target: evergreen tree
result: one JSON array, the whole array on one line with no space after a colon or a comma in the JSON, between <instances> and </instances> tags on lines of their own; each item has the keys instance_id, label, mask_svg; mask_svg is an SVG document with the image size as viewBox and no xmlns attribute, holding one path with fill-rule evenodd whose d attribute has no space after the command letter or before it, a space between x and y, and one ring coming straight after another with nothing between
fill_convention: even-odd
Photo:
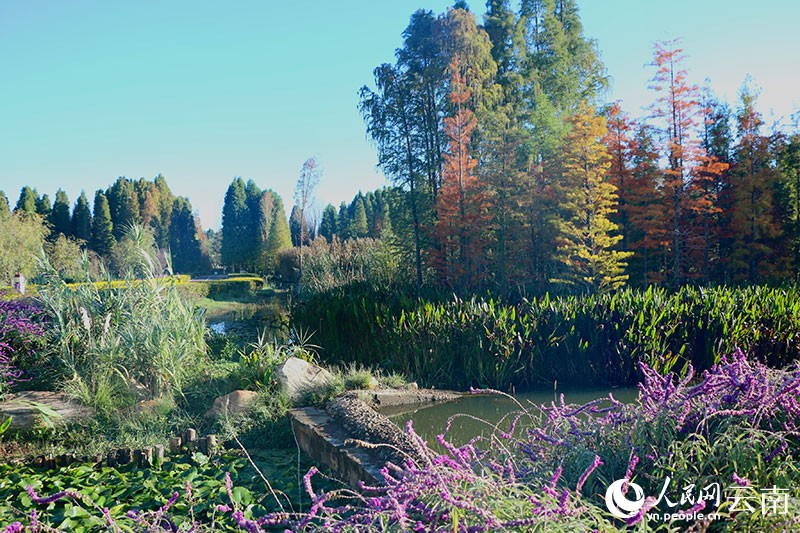
<instances>
[{"instance_id":1,"label":"evergreen tree","mask_svg":"<svg viewBox=\"0 0 800 533\"><path fill-rule=\"evenodd\" d=\"M354 201L350 229L349 234L355 238L363 238L367 236L369 232L369 227L365 205L363 197L359 195Z\"/></svg>"},{"instance_id":2,"label":"evergreen tree","mask_svg":"<svg viewBox=\"0 0 800 533\"><path fill-rule=\"evenodd\" d=\"M319 229L319 235L325 238L329 243L333 240L333 236L337 234L336 221L337 216L335 207L331 204L328 204L323 211L322 218Z\"/></svg>"},{"instance_id":3,"label":"evergreen tree","mask_svg":"<svg viewBox=\"0 0 800 533\"><path fill-rule=\"evenodd\" d=\"M245 221L245 229L244 234L245 240L243 244L244 254L243 260L246 270L251 271L257 270L260 260L260 252L263 248L261 247L259 227L260 223L260 204L262 196L262 191L251 178L245 185L245 191L247 211L247 217Z\"/></svg>"},{"instance_id":4,"label":"evergreen tree","mask_svg":"<svg viewBox=\"0 0 800 533\"><path fill-rule=\"evenodd\" d=\"M21 190L20 195L14 210L15 213L20 211L24 213L33 214L37 212L37 200L38 196L36 190L32 189L28 186L24 186Z\"/></svg>"},{"instance_id":5,"label":"evergreen tree","mask_svg":"<svg viewBox=\"0 0 800 533\"><path fill-rule=\"evenodd\" d=\"M127 178L119 177L111 187L105 193L109 206L115 239L119 240L130 227L141 222L139 207L139 199L133 182Z\"/></svg>"},{"instance_id":6,"label":"evergreen tree","mask_svg":"<svg viewBox=\"0 0 800 533\"><path fill-rule=\"evenodd\" d=\"M92 220L91 213L85 193L82 190L80 195L74 206L71 223L72 229L72 234L75 238L84 241L87 245L90 241L91 237Z\"/></svg>"},{"instance_id":7,"label":"evergreen tree","mask_svg":"<svg viewBox=\"0 0 800 533\"><path fill-rule=\"evenodd\" d=\"M267 249L267 261L266 265L269 272L274 272L278 264L279 254L283 251L292 247L291 237L282 200L279 196L275 195L274 218L271 225L271 229Z\"/></svg>"},{"instance_id":8,"label":"evergreen tree","mask_svg":"<svg viewBox=\"0 0 800 533\"><path fill-rule=\"evenodd\" d=\"M159 173L154 179L155 190L154 194L158 210L158 224L156 228L155 235L157 245L161 248L166 248L168 245L168 231L171 221L171 212L175 197L171 191L164 177Z\"/></svg>"},{"instance_id":9,"label":"evergreen tree","mask_svg":"<svg viewBox=\"0 0 800 533\"><path fill-rule=\"evenodd\" d=\"M110 211L107 199L105 195L102 191L98 190L95 195L93 210L93 217L90 248L103 257L109 258L112 250L116 241L113 235L113 224L111 218Z\"/></svg>"},{"instance_id":10,"label":"evergreen tree","mask_svg":"<svg viewBox=\"0 0 800 533\"><path fill-rule=\"evenodd\" d=\"M52 210L51 219L53 227L52 234L55 237L62 235L68 237L72 236L71 222L69 201L67 195L63 190L59 189L56 193L55 201Z\"/></svg>"},{"instance_id":11,"label":"evergreen tree","mask_svg":"<svg viewBox=\"0 0 800 533\"><path fill-rule=\"evenodd\" d=\"M244 182L240 177L236 177L227 189L224 201L222 217L222 230L221 259L224 265L235 271L237 267L242 268L245 261L246 251L243 249L249 216Z\"/></svg>"},{"instance_id":12,"label":"evergreen tree","mask_svg":"<svg viewBox=\"0 0 800 533\"><path fill-rule=\"evenodd\" d=\"M50 218L52 210L52 205L48 194L44 194L36 200L35 205L36 213L42 216L48 224L52 225Z\"/></svg>"},{"instance_id":13,"label":"evergreen tree","mask_svg":"<svg viewBox=\"0 0 800 533\"><path fill-rule=\"evenodd\" d=\"M338 238L343 241L350 237L350 217L348 213L348 206L344 201L340 203L336 224Z\"/></svg>"},{"instance_id":14,"label":"evergreen tree","mask_svg":"<svg viewBox=\"0 0 800 533\"><path fill-rule=\"evenodd\" d=\"M258 238L257 249L257 270L267 272L266 266L268 262L268 248L270 235L275 216L275 206L277 194L270 190L262 192L259 202L258 209L257 234Z\"/></svg>"},{"instance_id":15,"label":"evergreen tree","mask_svg":"<svg viewBox=\"0 0 800 533\"><path fill-rule=\"evenodd\" d=\"M202 251L200 240L197 233L197 227L194 215L189 200L183 197L177 197L173 204L170 231L170 251L172 256L174 271L181 273L194 273L203 271L208 269L208 262Z\"/></svg>"}]
</instances>

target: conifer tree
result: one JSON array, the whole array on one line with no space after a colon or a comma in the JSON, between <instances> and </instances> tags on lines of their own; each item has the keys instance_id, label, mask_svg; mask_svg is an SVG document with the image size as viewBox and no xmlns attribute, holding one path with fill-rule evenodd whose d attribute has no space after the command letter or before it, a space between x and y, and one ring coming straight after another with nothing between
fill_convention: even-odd
<instances>
[{"instance_id":1,"label":"conifer tree","mask_svg":"<svg viewBox=\"0 0 800 533\"><path fill-rule=\"evenodd\" d=\"M779 277L788 270L787 255L780 250L783 235L774 193L778 185L778 174L772 164L772 158L768 137L761 134L763 119L755 107L757 95L746 84L740 93L741 105L737 115L739 141L735 149L734 166L731 174L732 204L730 236L735 240L730 260L730 267L734 280L753 283Z\"/></svg>"},{"instance_id":2,"label":"conifer tree","mask_svg":"<svg viewBox=\"0 0 800 533\"><path fill-rule=\"evenodd\" d=\"M170 237L170 252L172 256L174 271L181 273L194 273L208 269L208 262L203 253L195 219L189 200L183 197L177 197L174 202L169 233Z\"/></svg>"},{"instance_id":3,"label":"conifer tree","mask_svg":"<svg viewBox=\"0 0 800 533\"><path fill-rule=\"evenodd\" d=\"M335 235L337 234L336 221L337 216L335 207L329 203L323 211L322 218L319 229L319 235L325 238L330 243Z\"/></svg>"},{"instance_id":4,"label":"conifer tree","mask_svg":"<svg viewBox=\"0 0 800 533\"><path fill-rule=\"evenodd\" d=\"M244 182L240 177L236 177L228 187L224 200L222 216L222 231L221 259L224 265L235 271L237 267L242 269L244 262L245 251L242 244L246 241L245 235L249 216L246 198L245 186Z\"/></svg>"},{"instance_id":5,"label":"conifer tree","mask_svg":"<svg viewBox=\"0 0 800 533\"><path fill-rule=\"evenodd\" d=\"M618 226L610 219L617 207L616 187L609 181L610 156L602 142L607 133L605 118L596 115L593 108L582 104L569 122L570 130L565 139L563 159L563 177L557 188L558 197L563 215L559 223L560 235L559 258L566 268L562 280L593 291L605 291L617 289L625 283L628 277L624 273L627 258L633 253L616 250L616 246L622 238L618 233Z\"/></svg>"},{"instance_id":6,"label":"conifer tree","mask_svg":"<svg viewBox=\"0 0 800 533\"><path fill-rule=\"evenodd\" d=\"M15 213L19 211L24 213L33 214L37 211L36 207L38 195L35 189L32 189L28 186L24 186L21 190L20 195L14 210Z\"/></svg>"},{"instance_id":7,"label":"conifer tree","mask_svg":"<svg viewBox=\"0 0 800 533\"><path fill-rule=\"evenodd\" d=\"M283 251L292 247L291 237L284 207L282 200L278 195L274 195L274 218L271 225L271 229L267 249L267 270L272 273L277 266L279 254Z\"/></svg>"},{"instance_id":8,"label":"conifer tree","mask_svg":"<svg viewBox=\"0 0 800 533\"><path fill-rule=\"evenodd\" d=\"M91 248L100 255L108 259L116 241L113 235L113 224L111 218L110 211L107 199L105 195L102 191L98 190L95 195L93 210L93 217L91 241Z\"/></svg>"},{"instance_id":9,"label":"conifer tree","mask_svg":"<svg viewBox=\"0 0 800 533\"><path fill-rule=\"evenodd\" d=\"M52 235L55 239L59 235L63 235L67 237L72 236L69 200L67 195L63 190L59 189L56 193L55 201L51 213L52 231Z\"/></svg>"},{"instance_id":10,"label":"conifer tree","mask_svg":"<svg viewBox=\"0 0 800 533\"><path fill-rule=\"evenodd\" d=\"M440 283L451 288L461 291L478 287L484 280L485 272L484 263L487 240L485 236L488 219L488 197L485 186L475 175L476 160L470 155L471 138L478 121L469 105L471 93L462 74L460 56L456 54L450 67L451 85L450 99L455 111L453 116L445 119L445 132L449 140L448 149L444 156L442 183L437 203L438 219L434 230L436 245L432 252Z\"/></svg>"},{"instance_id":11,"label":"conifer tree","mask_svg":"<svg viewBox=\"0 0 800 533\"><path fill-rule=\"evenodd\" d=\"M90 208L84 191L82 191L74 206L71 223L72 229L72 234L75 238L83 241L87 245L89 244L91 237L92 220Z\"/></svg>"}]
</instances>

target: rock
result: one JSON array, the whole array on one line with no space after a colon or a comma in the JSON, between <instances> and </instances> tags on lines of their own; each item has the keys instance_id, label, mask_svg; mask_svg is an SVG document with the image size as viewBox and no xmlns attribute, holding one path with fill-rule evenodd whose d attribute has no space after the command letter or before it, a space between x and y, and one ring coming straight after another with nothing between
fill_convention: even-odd
<instances>
[{"instance_id":1,"label":"rock","mask_svg":"<svg viewBox=\"0 0 800 533\"><path fill-rule=\"evenodd\" d=\"M295 357L291 357L277 369L275 374L279 385L288 395L291 402L296 403L302 399L304 395L323 388L331 383L333 378L332 374L326 370L318 366Z\"/></svg>"},{"instance_id":2,"label":"rock","mask_svg":"<svg viewBox=\"0 0 800 533\"><path fill-rule=\"evenodd\" d=\"M227 415L235 415L242 414L247 408L257 397L258 393L246 390L237 390L225 395L217 398L210 409L206 413L204 417L217 420L223 419Z\"/></svg>"},{"instance_id":3,"label":"rock","mask_svg":"<svg viewBox=\"0 0 800 533\"><path fill-rule=\"evenodd\" d=\"M13 395L7 401L0 403L0 422L11 416L12 420L9 431L14 432L29 432L35 428L47 425L48 421L54 425L67 423L72 421L89 419L94 415L94 410L71 401L67 395L50 391L25 391Z\"/></svg>"}]
</instances>

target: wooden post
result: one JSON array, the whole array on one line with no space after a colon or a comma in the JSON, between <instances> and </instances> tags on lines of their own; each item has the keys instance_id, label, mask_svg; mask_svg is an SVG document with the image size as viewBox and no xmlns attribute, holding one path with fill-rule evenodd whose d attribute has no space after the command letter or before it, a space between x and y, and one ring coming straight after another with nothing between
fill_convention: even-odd
<instances>
[{"instance_id":1,"label":"wooden post","mask_svg":"<svg viewBox=\"0 0 800 533\"><path fill-rule=\"evenodd\" d=\"M156 445L154 448L153 460L153 464L157 467L161 467L164 461L165 453L165 449L163 445Z\"/></svg>"},{"instance_id":2,"label":"wooden post","mask_svg":"<svg viewBox=\"0 0 800 533\"><path fill-rule=\"evenodd\" d=\"M181 435L176 437L172 437L169 442L170 452L172 453L176 453L180 452L182 444L182 439Z\"/></svg>"},{"instance_id":3,"label":"wooden post","mask_svg":"<svg viewBox=\"0 0 800 533\"><path fill-rule=\"evenodd\" d=\"M217 436L213 434L209 434L206 438L207 451L207 455L211 456L217 453L218 445Z\"/></svg>"},{"instance_id":4,"label":"wooden post","mask_svg":"<svg viewBox=\"0 0 800 533\"><path fill-rule=\"evenodd\" d=\"M142 462L141 466L146 467L151 467L153 463L153 447L149 446L143 448L142 453Z\"/></svg>"},{"instance_id":5,"label":"wooden post","mask_svg":"<svg viewBox=\"0 0 800 533\"><path fill-rule=\"evenodd\" d=\"M117 462L116 461L116 452L112 450L108 452L107 457L107 466L112 468L116 466Z\"/></svg>"},{"instance_id":6,"label":"wooden post","mask_svg":"<svg viewBox=\"0 0 800 533\"><path fill-rule=\"evenodd\" d=\"M192 450L196 448L197 442L196 442L198 437L197 432L194 428L189 428L184 431L183 435L183 439L184 445L186 445L188 450Z\"/></svg>"}]
</instances>

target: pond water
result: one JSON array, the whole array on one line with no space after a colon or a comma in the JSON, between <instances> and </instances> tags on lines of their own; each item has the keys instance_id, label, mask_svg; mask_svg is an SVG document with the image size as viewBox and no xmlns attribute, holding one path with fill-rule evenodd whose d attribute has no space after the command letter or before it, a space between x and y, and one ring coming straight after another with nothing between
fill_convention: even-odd
<instances>
[{"instance_id":1,"label":"pond water","mask_svg":"<svg viewBox=\"0 0 800 533\"><path fill-rule=\"evenodd\" d=\"M442 433L450 417L461 414L469 415L454 418L448 433L448 440L458 446L481 434L491 433L493 426L508 416L508 421L500 425L500 429L507 430L511 421L510 414L520 410L519 406L508 397L497 395L475 395L454 401L411 409L407 407L381 411L402 428L411 419L415 431L429 443L435 443L437 435ZM616 400L626 403L631 403L638 397L638 389L634 387L607 389L605 388L558 389L555 394L553 389L532 391L515 395L516 400L532 414L540 412L534 407L543 404L549 405L557 396L563 393L567 403L576 404L583 404L599 398L607 398L610 391Z\"/></svg>"}]
</instances>

